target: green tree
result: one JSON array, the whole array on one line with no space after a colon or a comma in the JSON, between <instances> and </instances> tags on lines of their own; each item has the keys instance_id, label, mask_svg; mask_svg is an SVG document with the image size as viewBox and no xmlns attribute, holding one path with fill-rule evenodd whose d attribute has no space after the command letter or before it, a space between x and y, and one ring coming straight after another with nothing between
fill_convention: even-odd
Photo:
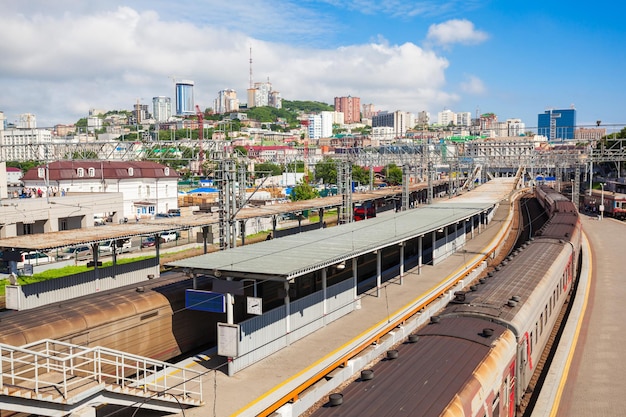
<instances>
[{"instance_id":1,"label":"green tree","mask_svg":"<svg viewBox=\"0 0 626 417\"><path fill-rule=\"evenodd\" d=\"M294 172L294 168L295 168L295 172L299 173L303 173L304 171L304 161L294 161L296 162L291 162L287 164L286 169L287 172Z\"/></svg>"},{"instance_id":2,"label":"green tree","mask_svg":"<svg viewBox=\"0 0 626 417\"><path fill-rule=\"evenodd\" d=\"M317 181L321 180L325 184L336 184L337 180L337 169L335 161L331 159L326 159L317 163L315 167L315 178Z\"/></svg>"},{"instance_id":3,"label":"green tree","mask_svg":"<svg viewBox=\"0 0 626 417\"><path fill-rule=\"evenodd\" d=\"M273 176L281 175L284 171L280 165L269 162L265 162L261 163L255 164L255 177L263 177L268 175Z\"/></svg>"},{"instance_id":4,"label":"green tree","mask_svg":"<svg viewBox=\"0 0 626 417\"><path fill-rule=\"evenodd\" d=\"M352 168L352 177L353 181L357 182L361 185L368 185L370 180L369 171L369 170L357 165L353 165Z\"/></svg>"},{"instance_id":5,"label":"green tree","mask_svg":"<svg viewBox=\"0 0 626 417\"><path fill-rule=\"evenodd\" d=\"M33 168L42 165L42 162L38 161L31 160L27 161L7 161L6 165L9 167L19 168L24 173Z\"/></svg>"},{"instance_id":6,"label":"green tree","mask_svg":"<svg viewBox=\"0 0 626 417\"><path fill-rule=\"evenodd\" d=\"M334 106L325 103L313 101L297 101L282 100L282 105L283 109L294 112L299 113L308 113L326 111L334 111Z\"/></svg>"},{"instance_id":7,"label":"green tree","mask_svg":"<svg viewBox=\"0 0 626 417\"><path fill-rule=\"evenodd\" d=\"M310 200L318 197L319 195L318 191L309 184L301 181L293 188L290 197L291 201Z\"/></svg>"},{"instance_id":8,"label":"green tree","mask_svg":"<svg viewBox=\"0 0 626 417\"><path fill-rule=\"evenodd\" d=\"M402 184L402 169L393 163L386 166L384 171L388 185L397 185Z\"/></svg>"}]
</instances>

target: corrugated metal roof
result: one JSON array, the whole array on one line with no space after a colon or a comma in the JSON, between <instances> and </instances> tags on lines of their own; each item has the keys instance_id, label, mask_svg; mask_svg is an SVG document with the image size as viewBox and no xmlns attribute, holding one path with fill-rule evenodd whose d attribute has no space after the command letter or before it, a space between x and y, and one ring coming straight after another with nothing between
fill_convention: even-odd
<instances>
[{"instance_id":1,"label":"corrugated metal roof","mask_svg":"<svg viewBox=\"0 0 626 417\"><path fill-rule=\"evenodd\" d=\"M68 231L50 232L39 234L25 235L0 239L0 248L10 248L46 251L63 247L129 237L155 234L161 232L186 229L217 224L219 220L217 215L205 214L197 214L199 215L167 218L160 218L153 220L143 220L139 223L129 223L121 225L106 225L106 227L73 229ZM254 207L247 207L236 213L236 220L242 220L270 216L307 210L314 210L342 206L342 195L310 200L306 200ZM387 187L387 188L364 193L353 194L353 203L394 196L402 190L398 187ZM411 192L425 188L427 184L418 184L410 187ZM436 186L445 182L437 181Z\"/></svg>"},{"instance_id":2,"label":"corrugated metal roof","mask_svg":"<svg viewBox=\"0 0 626 417\"><path fill-rule=\"evenodd\" d=\"M383 248L464 220L485 211L508 196L514 186L515 178L503 178L488 183L471 192L456 198L424 207L358 222L347 224L332 228L318 230L215 253L206 254L174 262L169 265L197 270L218 271L225 275L242 278L247 277L262 277L266 279L289 279Z\"/></svg>"}]
</instances>

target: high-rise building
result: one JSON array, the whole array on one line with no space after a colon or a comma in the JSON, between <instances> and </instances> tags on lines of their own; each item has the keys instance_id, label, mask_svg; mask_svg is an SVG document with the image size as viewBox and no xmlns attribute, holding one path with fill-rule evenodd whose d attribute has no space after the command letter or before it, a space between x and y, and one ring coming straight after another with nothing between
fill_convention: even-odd
<instances>
[{"instance_id":1,"label":"high-rise building","mask_svg":"<svg viewBox=\"0 0 626 417\"><path fill-rule=\"evenodd\" d=\"M448 109L444 109L443 111L438 113L437 121L438 125L443 126L456 125L457 123L457 114Z\"/></svg>"},{"instance_id":2,"label":"high-rise building","mask_svg":"<svg viewBox=\"0 0 626 417\"><path fill-rule=\"evenodd\" d=\"M3 131L0 135L0 160L7 161L49 160L53 159L54 155L51 153L52 131L44 129L10 128Z\"/></svg>"},{"instance_id":3,"label":"high-rise building","mask_svg":"<svg viewBox=\"0 0 626 417\"><path fill-rule=\"evenodd\" d=\"M154 119L158 122L167 122L171 118L172 112L171 101L170 97L161 96L157 96L152 98L153 110L153 115Z\"/></svg>"},{"instance_id":4,"label":"high-rise building","mask_svg":"<svg viewBox=\"0 0 626 417\"><path fill-rule=\"evenodd\" d=\"M148 109L148 105L140 104L142 103L137 102L137 103L133 105L133 115L135 122L135 123L139 124L150 118L149 112Z\"/></svg>"},{"instance_id":5,"label":"high-rise building","mask_svg":"<svg viewBox=\"0 0 626 417\"><path fill-rule=\"evenodd\" d=\"M363 118L367 119L371 119L372 117L378 113L375 109L374 104L363 104L363 115L362 113Z\"/></svg>"},{"instance_id":6,"label":"high-rise building","mask_svg":"<svg viewBox=\"0 0 626 417\"><path fill-rule=\"evenodd\" d=\"M334 114L334 112L324 111L319 114L309 116L308 133L309 137L312 139L328 138L328 137L332 136L332 129Z\"/></svg>"},{"instance_id":7,"label":"high-rise building","mask_svg":"<svg viewBox=\"0 0 626 417\"><path fill-rule=\"evenodd\" d=\"M415 117L412 113L399 111L391 112L383 111L385 112L380 112L372 118L372 128L385 127L389 127L393 129L393 134L395 138L399 138L404 137L408 129L412 129L415 125Z\"/></svg>"},{"instance_id":8,"label":"high-rise building","mask_svg":"<svg viewBox=\"0 0 626 417\"><path fill-rule=\"evenodd\" d=\"M34 114L29 113L19 114L19 120L18 125L17 127L21 129L35 129L37 128L36 117Z\"/></svg>"},{"instance_id":9,"label":"high-rise building","mask_svg":"<svg viewBox=\"0 0 626 417\"><path fill-rule=\"evenodd\" d=\"M225 89L218 92L218 97L214 100L214 104L213 109L215 113L220 114L235 112L239 111L239 101L237 97L236 91L232 89Z\"/></svg>"},{"instance_id":10,"label":"high-rise building","mask_svg":"<svg viewBox=\"0 0 626 417\"><path fill-rule=\"evenodd\" d=\"M467 127L471 126L472 122L472 116L471 112L460 112L456 114L456 125L459 126Z\"/></svg>"},{"instance_id":11,"label":"high-rise building","mask_svg":"<svg viewBox=\"0 0 626 417\"><path fill-rule=\"evenodd\" d=\"M344 113L344 120L345 124L357 123L361 121L360 108L360 98L348 96L349 97L335 97L334 100L335 111Z\"/></svg>"},{"instance_id":12,"label":"high-rise building","mask_svg":"<svg viewBox=\"0 0 626 417\"><path fill-rule=\"evenodd\" d=\"M573 106L569 109L548 109L542 114L538 114L538 125L537 134L542 135L547 137L549 141L575 139L576 119L576 111Z\"/></svg>"},{"instance_id":13,"label":"high-rise building","mask_svg":"<svg viewBox=\"0 0 626 417\"><path fill-rule=\"evenodd\" d=\"M191 115L195 114L194 101L194 96L193 92L194 82L190 80L178 80L175 87L176 107L176 115Z\"/></svg>"},{"instance_id":14,"label":"high-rise building","mask_svg":"<svg viewBox=\"0 0 626 417\"><path fill-rule=\"evenodd\" d=\"M253 87L247 90L248 100L248 108L255 107L270 106L276 108L282 108L282 100L278 91L272 90L272 85L269 81L263 83L259 82L255 83Z\"/></svg>"},{"instance_id":15,"label":"high-rise building","mask_svg":"<svg viewBox=\"0 0 626 417\"><path fill-rule=\"evenodd\" d=\"M3 112L0 111L0 131L6 129L6 119Z\"/></svg>"},{"instance_id":16,"label":"high-rise building","mask_svg":"<svg viewBox=\"0 0 626 417\"><path fill-rule=\"evenodd\" d=\"M425 111L420 111L417 116L417 124L424 126L429 125L430 121L430 113Z\"/></svg>"}]
</instances>

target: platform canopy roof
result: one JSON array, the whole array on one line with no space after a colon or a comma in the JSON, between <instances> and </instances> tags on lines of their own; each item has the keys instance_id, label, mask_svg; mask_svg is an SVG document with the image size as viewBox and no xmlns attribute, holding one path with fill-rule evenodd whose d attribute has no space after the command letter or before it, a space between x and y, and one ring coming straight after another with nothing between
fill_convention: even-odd
<instances>
[{"instance_id":1,"label":"platform canopy roof","mask_svg":"<svg viewBox=\"0 0 626 417\"><path fill-rule=\"evenodd\" d=\"M355 257L382 249L463 221L492 208L510 195L516 183L515 178L500 178L489 182L468 193L452 199L442 201L431 205L330 228L320 229L255 244L207 254L172 262L170 266L185 268L198 272L212 274L218 277L248 278L282 280L289 280L307 273L347 261Z\"/></svg>"}]
</instances>

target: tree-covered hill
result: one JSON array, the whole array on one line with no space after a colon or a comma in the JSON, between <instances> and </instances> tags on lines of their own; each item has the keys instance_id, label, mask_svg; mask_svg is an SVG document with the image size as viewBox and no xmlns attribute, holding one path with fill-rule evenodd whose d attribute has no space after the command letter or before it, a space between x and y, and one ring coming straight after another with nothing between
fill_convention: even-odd
<instances>
[{"instance_id":1,"label":"tree-covered hill","mask_svg":"<svg viewBox=\"0 0 626 417\"><path fill-rule=\"evenodd\" d=\"M302 101L296 100L292 101L286 100L282 100L282 105L283 109L297 113L314 113L324 111L334 111L334 107L331 105L325 103L313 101Z\"/></svg>"}]
</instances>

